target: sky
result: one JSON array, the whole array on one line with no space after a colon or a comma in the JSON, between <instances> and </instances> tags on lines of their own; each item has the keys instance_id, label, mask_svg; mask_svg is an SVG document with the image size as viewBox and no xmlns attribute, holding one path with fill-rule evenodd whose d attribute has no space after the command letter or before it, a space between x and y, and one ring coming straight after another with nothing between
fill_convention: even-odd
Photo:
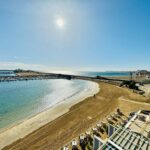
<instances>
[{"instance_id":1,"label":"sky","mask_svg":"<svg viewBox=\"0 0 150 150\"><path fill-rule=\"evenodd\" d=\"M148 0L1 0L0 3L0 69L12 69L21 68L25 69L46 70L68 70L66 69L79 70L104 71L109 70L129 70L146 69L150 70L150 1Z\"/></svg>"}]
</instances>

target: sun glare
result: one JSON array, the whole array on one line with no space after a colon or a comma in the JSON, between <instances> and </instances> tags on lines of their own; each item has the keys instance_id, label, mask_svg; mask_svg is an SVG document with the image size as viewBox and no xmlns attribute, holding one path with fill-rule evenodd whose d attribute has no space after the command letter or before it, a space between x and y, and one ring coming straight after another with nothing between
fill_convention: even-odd
<instances>
[{"instance_id":1,"label":"sun glare","mask_svg":"<svg viewBox=\"0 0 150 150\"><path fill-rule=\"evenodd\" d=\"M64 25L64 19L62 18L58 18L56 21L56 25L60 28L62 28Z\"/></svg>"}]
</instances>

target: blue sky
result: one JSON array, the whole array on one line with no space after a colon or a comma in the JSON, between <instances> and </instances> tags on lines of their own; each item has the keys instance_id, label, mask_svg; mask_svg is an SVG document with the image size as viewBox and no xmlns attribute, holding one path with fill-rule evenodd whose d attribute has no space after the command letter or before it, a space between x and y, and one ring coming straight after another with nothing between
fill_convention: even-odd
<instances>
[{"instance_id":1,"label":"blue sky","mask_svg":"<svg viewBox=\"0 0 150 150\"><path fill-rule=\"evenodd\" d=\"M126 70L149 69L150 63L150 0L141 1L143 0L43 0L1 0L0 3L0 69L18 68L33 69L31 68L40 70L45 69L58 69L95 70ZM63 22L63 26L60 27L57 22L60 18Z\"/></svg>"}]
</instances>

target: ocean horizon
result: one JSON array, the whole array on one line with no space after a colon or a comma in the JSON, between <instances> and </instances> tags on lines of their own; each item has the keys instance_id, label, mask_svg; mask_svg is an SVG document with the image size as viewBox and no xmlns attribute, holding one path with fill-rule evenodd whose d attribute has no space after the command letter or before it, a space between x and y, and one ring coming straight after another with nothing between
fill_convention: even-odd
<instances>
[{"instance_id":1,"label":"ocean horizon","mask_svg":"<svg viewBox=\"0 0 150 150\"><path fill-rule=\"evenodd\" d=\"M66 74L77 75L86 76L93 77L97 76L112 77L118 77L116 76L120 77L125 76L129 76L131 71L49 71L49 73L59 73ZM15 76L15 72L14 74L13 70L0 70L0 76L9 76L7 75L11 76Z\"/></svg>"}]
</instances>

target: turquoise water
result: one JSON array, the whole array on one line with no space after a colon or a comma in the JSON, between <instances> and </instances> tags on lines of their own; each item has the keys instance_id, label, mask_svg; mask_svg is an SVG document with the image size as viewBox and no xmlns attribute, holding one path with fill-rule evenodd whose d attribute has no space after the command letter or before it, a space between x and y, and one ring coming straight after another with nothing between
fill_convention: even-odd
<instances>
[{"instance_id":1,"label":"turquoise water","mask_svg":"<svg viewBox=\"0 0 150 150\"><path fill-rule=\"evenodd\" d=\"M54 79L52 80L36 80L26 81L6 82L1 82L0 85L0 128L8 127L9 126L16 123L21 120L34 115L52 106L69 97L86 89L89 83L86 81L76 80L72 80Z\"/></svg>"},{"instance_id":2,"label":"turquoise water","mask_svg":"<svg viewBox=\"0 0 150 150\"><path fill-rule=\"evenodd\" d=\"M89 83L87 81L77 80L70 80L72 81L60 79L55 80L50 79L52 80L37 80L25 81L5 82L1 82L0 85L0 128L8 127L9 126L34 115L60 102L65 99L70 97L73 95L78 94L87 88ZM61 73L78 75L85 76L89 76L93 77L98 75L101 76L109 77L114 76L129 76L130 72L83 72L80 71L76 72L59 72ZM0 72L1 76L2 75L9 75L3 71L1 75L1 71Z\"/></svg>"},{"instance_id":3,"label":"turquoise water","mask_svg":"<svg viewBox=\"0 0 150 150\"><path fill-rule=\"evenodd\" d=\"M98 76L109 77L116 77L119 76L117 77L126 76L130 76L130 72L128 71L111 71L101 72L87 71L53 71L53 73L58 73L67 74L76 75L85 76L94 77Z\"/></svg>"},{"instance_id":4,"label":"turquoise water","mask_svg":"<svg viewBox=\"0 0 150 150\"><path fill-rule=\"evenodd\" d=\"M109 77L113 77L120 76L118 77L125 76L129 76L130 74L130 72L112 72L114 71L110 72L112 71L108 72L88 72L84 71L86 72L77 72L77 74L82 75L94 77L97 76Z\"/></svg>"}]
</instances>

